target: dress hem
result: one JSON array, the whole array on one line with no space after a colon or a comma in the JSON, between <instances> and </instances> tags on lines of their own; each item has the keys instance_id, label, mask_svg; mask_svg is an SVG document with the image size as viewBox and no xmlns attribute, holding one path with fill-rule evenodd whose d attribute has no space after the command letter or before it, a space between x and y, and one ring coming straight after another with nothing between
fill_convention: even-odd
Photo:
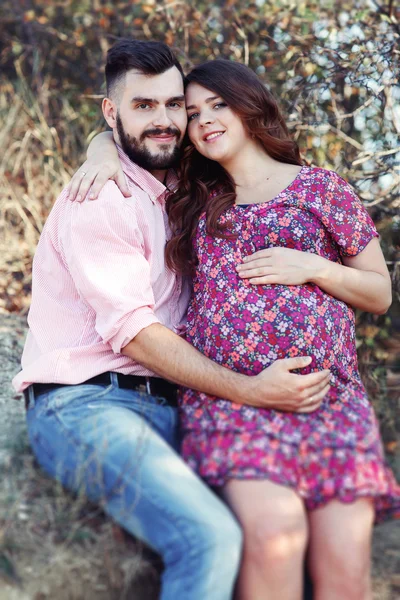
<instances>
[{"instance_id":1,"label":"dress hem","mask_svg":"<svg viewBox=\"0 0 400 600\"><path fill-rule=\"evenodd\" d=\"M390 490L386 493L371 489L347 490L344 489L340 490L336 489L332 494L324 494L325 497L315 498L315 490L311 490L309 496L307 493L299 491L295 486L271 474L251 475L230 473L228 476L216 478L210 477L202 477L208 485L215 488L220 488L224 486L231 480L249 481L251 480L256 481L267 480L290 489L294 491L305 504L307 510L309 511L321 508L333 500L337 500L344 504L351 504L360 499L367 498L371 499L374 503L375 515L374 525L387 521L400 519L400 499L399 505L392 508L389 506L385 506L385 502L389 502L393 497L390 492Z\"/></svg>"}]
</instances>

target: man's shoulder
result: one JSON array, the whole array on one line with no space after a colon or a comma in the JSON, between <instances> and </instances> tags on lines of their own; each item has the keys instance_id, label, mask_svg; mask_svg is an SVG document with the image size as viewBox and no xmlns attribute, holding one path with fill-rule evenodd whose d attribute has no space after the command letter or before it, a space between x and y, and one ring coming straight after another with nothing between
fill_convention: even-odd
<instances>
[{"instance_id":1,"label":"man's shoulder","mask_svg":"<svg viewBox=\"0 0 400 600\"><path fill-rule=\"evenodd\" d=\"M100 191L96 199L90 200L88 195L82 202L73 202L71 207L67 214L62 219L69 230L73 231L75 235L84 235L90 230L95 236L103 231L114 232L121 236L137 234L147 222L151 213L145 206L151 202L148 194L139 187L128 181L131 196L125 197L118 186L113 180L109 180Z\"/></svg>"},{"instance_id":2,"label":"man's shoulder","mask_svg":"<svg viewBox=\"0 0 400 600\"><path fill-rule=\"evenodd\" d=\"M96 201L90 200L88 197L83 201L93 203L98 202L116 204L120 207L124 206L134 210L138 207L143 200L147 200L149 196L143 189L130 178L128 176L127 182L131 195L130 197L125 197L114 180L108 180L100 192Z\"/></svg>"}]
</instances>

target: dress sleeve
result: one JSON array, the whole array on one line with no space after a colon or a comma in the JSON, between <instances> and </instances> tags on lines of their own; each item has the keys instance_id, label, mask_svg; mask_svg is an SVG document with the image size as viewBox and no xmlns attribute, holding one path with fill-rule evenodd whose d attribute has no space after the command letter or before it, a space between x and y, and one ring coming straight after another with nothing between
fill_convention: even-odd
<instances>
[{"instance_id":1,"label":"dress sleeve","mask_svg":"<svg viewBox=\"0 0 400 600\"><path fill-rule=\"evenodd\" d=\"M380 237L370 216L351 186L337 174L329 171L326 174L326 180L321 197L321 218L322 222L340 248L341 254L345 256L356 256L363 250L374 237Z\"/></svg>"}]
</instances>

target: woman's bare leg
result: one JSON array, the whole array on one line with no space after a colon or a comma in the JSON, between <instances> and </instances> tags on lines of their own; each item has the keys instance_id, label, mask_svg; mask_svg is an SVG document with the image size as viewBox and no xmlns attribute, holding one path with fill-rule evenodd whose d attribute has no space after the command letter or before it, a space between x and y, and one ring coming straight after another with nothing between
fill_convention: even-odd
<instances>
[{"instance_id":1,"label":"woman's bare leg","mask_svg":"<svg viewBox=\"0 0 400 600\"><path fill-rule=\"evenodd\" d=\"M374 518L374 509L370 499L360 499L348 505L334 500L323 507L309 512L310 543L309 552L309 567L314 589L314 600L372 600L370 573L371 535Z\"/></svg>"},{"instance_id":2,"label":"woman's bare leg","mask_svg":"<svg viewBox=\"0 0 400 600\"><path fill-rule=\"evenodd\" d=\"M222 490L222 495L239 520L244 532L244 555L238 583L237 594L238 600L298 600L302 599L303 583L303 568L304 556L307 543L307 518L302 501L296 493L289 488L264 480L230 480Z\"/></svg>"}]
</instances>

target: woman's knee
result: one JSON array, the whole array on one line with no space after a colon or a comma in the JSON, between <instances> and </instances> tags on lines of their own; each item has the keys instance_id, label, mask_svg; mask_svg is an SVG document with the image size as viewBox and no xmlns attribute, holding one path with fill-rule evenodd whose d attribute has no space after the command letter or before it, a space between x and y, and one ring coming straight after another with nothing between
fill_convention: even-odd
<instances>
[{"instance_id":1,"label":"woman's knee","mask_svg":"<svg viewBox=\"0 0 400 600\"><path fill-rule=\"evenodd\" d=\"M265 565L282 564L304 556L308 539L308 529L305 515L299 511L298 515L294 518L293 514L286 522L283 516L277 520L271 515L265 514L260 518L252 520L243 526L244 534L244 542L246 554L249 558L259 564Z\"/></svg>"}]
</instances>

